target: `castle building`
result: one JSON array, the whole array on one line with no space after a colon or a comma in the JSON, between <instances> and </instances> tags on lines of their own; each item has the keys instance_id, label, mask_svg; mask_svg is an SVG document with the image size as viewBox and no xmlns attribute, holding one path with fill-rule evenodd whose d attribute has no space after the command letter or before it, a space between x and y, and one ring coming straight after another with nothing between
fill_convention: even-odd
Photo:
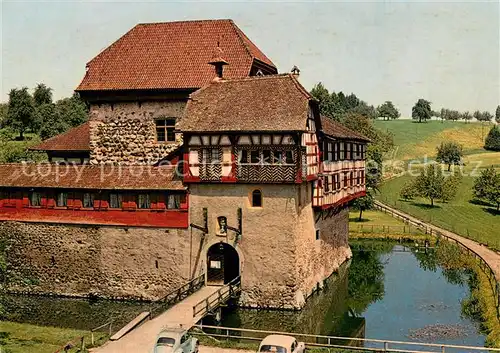
<instances>
[{"instance_id":1,"label":"castle building","mask_svg":"<svg viewBox=\"0 0 500 353\"><path fill-rule=\"evenodd\" d=\"M367 139L335 122L320 116L318 103L298 81L298 71L280 75L274 65L231 20L211 20L137 25L87 64L87 72L77 91L90 105L89 122L31 148L47 152L49 164L0 164L0 237L8 242L7 262L14 281L9 282L9 290L83 296L94 294L107 297L156 299L196 276L205 273L208 285L221 285L241 277L241 306L301 309L309 295L351 256L348 241L348 201L365 195L365 158Z\"/></svg>"}]
</instances>

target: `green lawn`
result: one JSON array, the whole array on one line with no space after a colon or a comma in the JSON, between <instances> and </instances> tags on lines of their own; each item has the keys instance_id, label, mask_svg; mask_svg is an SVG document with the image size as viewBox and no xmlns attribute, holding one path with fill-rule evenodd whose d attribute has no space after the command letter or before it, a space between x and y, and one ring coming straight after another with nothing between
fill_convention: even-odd
<instances>
[{"instance_id":1,"label":"green lawn","mask_svg":"<svg viewBox=\"0 0 500 353\"><path fill-rule=\"evenodd\" d=\"M387 121L377 120L374 122L376 127L384 131L392 132L394 136L394 141L396 148L390 159L408 160L411 159L420 159L426 156L434 156L436 152L436 147L443 141L455 141L463 145L465 151L480 151L484 145L484 139L492 125L485 123L472 123L445 121L431 121L427 123L418 123L405 119L406 120Z\"/></svg>"},{"instance_id":2,"label":"green lawn","mask_svg":"<svg viewBox=\"0 0 500 353\"><path fill-rule=\"evenodd\" d=\"M407 174L405 176L393 179L384 183L381 187L381 195L377 195L380 200L407 213L426 221L482 243L486 243L489 247L500 250L500 215L496 213L493 207L488 207L484 205L472 203L473 198L471 189L475 178L469 176L463 177L456 196L453 200L447 203L436 203L434 208L430 208L430 202L425 199L417 198L412 201L404 201L399 199L399 192L404 183L412 179Z\"/></svg>"},{"instance_id":3,"label":"green lawn","mask_svg":"<svg viewBox=\"0 0 500 353\"><path fill-rule=\"evenodd\" d=\"M53 353L68 343L85 335L86 346L90 344L90 332L70 329L51 327L45 327L5 321L0 321L0 344L3 349L2 353ZM105 335L101 333L96 333L96 339L102 339ZM74 353L79 350L75 348L68 352Z\"/></svg>"}]
</instances>

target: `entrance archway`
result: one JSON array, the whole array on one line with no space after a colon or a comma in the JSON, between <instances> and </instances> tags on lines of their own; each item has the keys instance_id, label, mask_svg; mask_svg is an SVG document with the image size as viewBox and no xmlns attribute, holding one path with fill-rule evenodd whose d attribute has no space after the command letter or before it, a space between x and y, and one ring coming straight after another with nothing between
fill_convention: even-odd
<instances>
[{"instance_id":1,"label":"entrance archway","mask_svg":"<svg viewBox=\"0 0 500 353\"><path fill-rule=\"evenodd\" d=\"M239 256L236 250L231 245L221 242L213 245L207 250L207 284L216 285L222 285L230 282L240 275Z\"/></svg>"}]
</instances>

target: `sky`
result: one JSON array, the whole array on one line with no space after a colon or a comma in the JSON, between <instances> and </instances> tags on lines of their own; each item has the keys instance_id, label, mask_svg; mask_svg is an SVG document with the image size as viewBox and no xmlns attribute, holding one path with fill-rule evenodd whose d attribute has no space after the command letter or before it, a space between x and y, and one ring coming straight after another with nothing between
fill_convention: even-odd
<instances>
[{"instance_id":1,"label":"sky","mask_svg":"<svg viewBox=\"0 0 500 353\"><path fill-rule=\"evenodd\" d=\"M294 1L195 2L179 1L0 1L1 21L1 88L0 101L7 101L9 89L25 86L32 88L41 82L53 88L55 99L69 96L84 76L86 63L137 23L200 19L231 18L264 53L273 60L280 72L288 72L296 64L301 70L300 81L308 91L320 81L331 91L353 92L360 98L375 106L391 99L405 117L411 115L411 107L420 97L431 101L433 110L443 107L462 111L487 110L493 113L500 102L500 0L459 2L443 1L414 2Z\"/></svg>"}]
</instances>

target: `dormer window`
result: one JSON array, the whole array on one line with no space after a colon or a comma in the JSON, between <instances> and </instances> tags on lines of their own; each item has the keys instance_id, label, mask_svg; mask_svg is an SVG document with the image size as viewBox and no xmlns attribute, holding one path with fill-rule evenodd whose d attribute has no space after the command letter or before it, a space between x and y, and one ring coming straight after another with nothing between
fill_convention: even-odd
<instances>
[{"instance_id":1,"label":"dormer window","mask_svg":"<svg viewBox=\"0 0 500 353\"><path fill-rule=\"evenodd\" d=\"M168 118L166 119L162 119L156 120L156 126L157 142L175 142L175 118Z\"/></svg>"}]
</instances>

